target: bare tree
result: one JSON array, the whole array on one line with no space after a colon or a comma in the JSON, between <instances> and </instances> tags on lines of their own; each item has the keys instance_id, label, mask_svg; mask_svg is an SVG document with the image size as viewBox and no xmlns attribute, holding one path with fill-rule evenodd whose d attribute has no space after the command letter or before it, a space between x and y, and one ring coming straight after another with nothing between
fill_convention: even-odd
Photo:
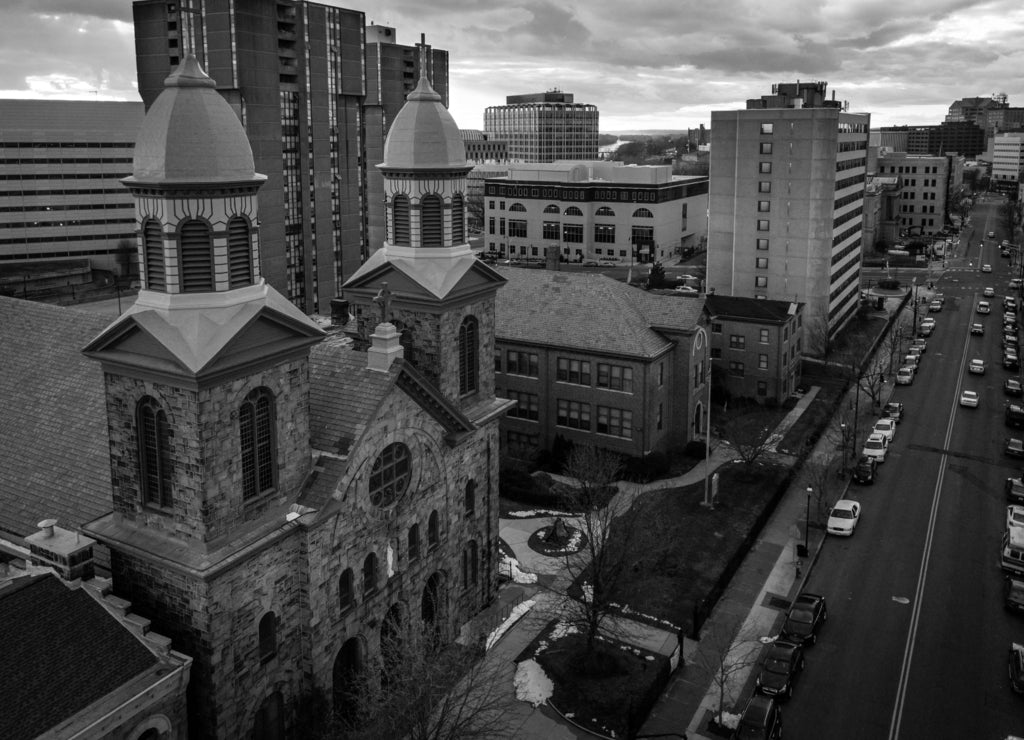
<instances>
[{"instance_id":1,"label":"bare tree","mask_svg":"<svg viewBox=\"0 0 1024 740\"><path fill-rule=\"evenodd\" d=\"M820 318L805 322L804 333L807 347L812 354L827 360L835 349L835 340L827 320Z\"/></svg>"},{"instance_id":2,"label":"bare tree","mask_svg":"<svg viewBox=\"0 0 1024 740\"><path fill-rule=\"evenodd\" d=\"M901 312L895 320L879 346L887 357L887 374L891 375L897 369L894 363L902 358L903 342L913 334Z\"/></svg>"},{"instance_id":3,"label":"bare tree","mask_svg":"<svg viewBox=\"0 0 1024 740\"><path fill-rule=\"evenodd\" d=\"M742 461L749 465L756 461L771 445L773 432L777 422L777 416L771 412L758 409L753 411L742 409L729 413L719 420L718 425L719 435L734 448Z\"/></svg>"},{"instance_id":4,"label":"bare tree","mask_svg":"<svg viewBox=\"0 0 1024 740\"><path fill-rule=\"evenodd\" d=\"M700 671L709 678L717 699L715 720L719 726L723 725L723 716L726 708L734 705L744 684L749 672L759 661L763 643L756 637L743 631L730 640L723 624L715 623L707 632L701 636L701 647L695 655L695 661Z\"/></svg>"},{"instance_id":5,"label":"bare tree","mask_svg":"<svg viewBox=\"0 0 1024 740\"><path fill-rule=\"evenodd\" d=\"M581 549L570 548L564 556L565 568L571 584L564 592L561 619L576 628L585 637L587 659L596 658L599 637L619 637L615 617L621 615L621 608L613 599L627 579L635 578L632 568L633 537L637 515L628 497L622 493L610 496L621 473L622 463L618 455L592 446L576 445L569 454L563 467L564 474L576 481L564 494L564 507L579 514L572 524L579 529Z\"/></svg>"},{"instance_id":6,"label":"bare tree","mask_svg":"<svg viewBox=\"0 0 1024 740\"><path fill-rule=\"evenodd\" d=\"M347 697L351 712L345 714L335 713L323 737L335 740L375 740L379 738L402 738L406 740L482 740L492 738L512 738L513 732L508 725L507 714L515 703L509 689L509 679L500 662L487 659L481 647L471 648L453 644L438 648L428 634L406 635L385 649L386 657L371 662L357 677Z\"/></svg>"},{"instance_id":7,"label":"bare tree","mask_svg":"<svg viewBox=\"0 0 1024 740\"><path fill-rule=\"evenodd\" d=\"M814 509L812 521L820 525L823 521L834 497L834 493L839 489L839 472L843 469L842 454L824 454L807 460L803 465L802 472L805 477L807 484L812 490L812 497L814 501Z\"/></svg>"}]
</instances>

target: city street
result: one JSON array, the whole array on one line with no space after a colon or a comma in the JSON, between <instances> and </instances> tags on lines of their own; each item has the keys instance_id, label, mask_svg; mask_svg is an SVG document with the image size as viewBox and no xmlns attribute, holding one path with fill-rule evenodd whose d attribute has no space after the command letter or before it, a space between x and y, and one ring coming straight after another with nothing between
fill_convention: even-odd
<instances>
[{"instance_id":1,"label":"city street","mask_svg":"<svg viewBox=\"0 0 1024 740\"><path fill-rule=\"evenodd\" d=\"M935 288L947 297L942 312L931 314L938 322L914 384L897 388L893 398L906 404L906 414L874 486L851 487L849 496L861 500L864 512L854 536L846 540L834 538L827 543L806 588L828 596L831 616L817 645L809 651L806 672L785 713L787 738L997 738L1024 733L1024 708L1009 687L1006 664L1010 641L1024 639L1024 620L1003 610L998 548L1005 521L1004 478L1017 474L1022 464L1003 455L1002 444L1011 431L1003 425L1003 380L1017 374L1001 368L1001 301L1012 275L1008 259L999 257L997 245L1003 237L996 199L977 205L972 218L975 231L966 257L955 258ZM974 312L985 286L994 287L993 313L984 317ZM978 409L957 405L962 388L980 393ZM967 374L967 363L977 357L987 364L985 375ZM969 330L974 321L985 324L985 335L972 337ZM991 231L997 235L980 248L981 237ZM980 264L991 264L993 273L980 273Z\"/></svg>"}]
</instances>

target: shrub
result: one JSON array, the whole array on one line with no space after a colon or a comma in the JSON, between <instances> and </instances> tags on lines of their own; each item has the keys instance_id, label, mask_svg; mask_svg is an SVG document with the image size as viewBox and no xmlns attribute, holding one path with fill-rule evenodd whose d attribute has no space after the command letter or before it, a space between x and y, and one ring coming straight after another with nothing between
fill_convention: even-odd
<instances>
[{"instance_id":1,"label":"shrub","mask_svg":"<svg viewBox=\"0 0 1024 740\"><path fill-rule=\"evenodd\" d=\"M884 278L878 281L878 285L880 288L892 290L898 288L900 284L899 280L892 278Z\"/></svg>"}]
</instances>

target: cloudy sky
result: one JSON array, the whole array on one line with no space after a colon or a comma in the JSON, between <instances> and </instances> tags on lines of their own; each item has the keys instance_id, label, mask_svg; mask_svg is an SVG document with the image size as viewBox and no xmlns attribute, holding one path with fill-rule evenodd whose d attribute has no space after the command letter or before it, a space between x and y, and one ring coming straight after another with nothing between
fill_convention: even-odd
<instances>
[{"instance_id":1,"label":"cloudy sky","mask_svg":"<svg viewBox=\"0 0 1024 740\"><path fill-rule=\"evenodd\" d=\"M396 27L398 42L413 45L424 32L430 44L450 51L451 111L461 128L482 128L483 108L504 102L504 96L558 88L600 108L602 131L687 128L710 122L710 111L742 108L745 99L769 93L772 82L820 79L855 111L872 113L872 125L939 123L953 99L1005 92L1013 106L1024 106L1024 3L1019 0L544 0L326 0L330 4L365 11L367 21ZM0 0L0 97L63 97L136 99L131 0Z\"/></svg>"}]
</instances>

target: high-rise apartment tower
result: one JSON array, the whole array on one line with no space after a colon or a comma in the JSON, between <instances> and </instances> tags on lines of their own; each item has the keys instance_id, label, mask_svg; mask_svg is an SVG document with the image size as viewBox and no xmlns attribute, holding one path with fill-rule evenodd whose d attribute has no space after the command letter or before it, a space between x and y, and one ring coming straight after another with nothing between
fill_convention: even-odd
<instances>
[{"instance_id":1,"label":"high-rise apartment tower","mask_svg":"<svg viewBox=\"0 0 1024 740\"><path fill-rule=\"evenodd\" d=\"M397 113L419 74L418 55L393 45L394 30L375 26L367 30L363 12L298 0L192 0L189 4L152 0L140 0L133 5L139 90L147 109L163 89L163 81L188 50L193 51L242 122L252 146L257 170L269 178L259 194L262 242L261 269L266 280L307 313L326 313L343 283L383 241L383 183L374 168L380 162L388 123ZM427 78L447 102L447 52L433 50L427 54Z\"/></svg>"},{"instance_id":2,"label":"high-rise apartment tower","mask_svg":"<svg viewBox=\"0 0 1024 740\"><path fill-rule=\"evenodd\" d=\"M747 101L747 110L712 112L713 145L710 161L708 288L721 294L807 303L805 318L810 324L805 351L816 352L852 317L858 305L863 201L870 114L848 113L844 103L826 97L826 82L797 83L773 85L773 95Z\"/></svg>"}]
</instances>

